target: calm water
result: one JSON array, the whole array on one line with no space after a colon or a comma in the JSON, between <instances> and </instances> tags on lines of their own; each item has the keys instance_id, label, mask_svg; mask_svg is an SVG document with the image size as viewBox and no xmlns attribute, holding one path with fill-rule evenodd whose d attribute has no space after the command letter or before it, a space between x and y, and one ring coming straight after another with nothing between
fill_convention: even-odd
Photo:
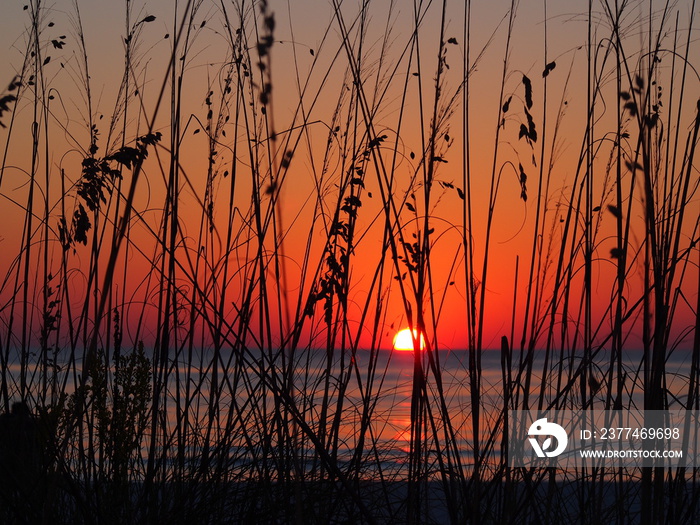
<instances>
[{"instance_id":1,"label":"calm water","mask_svg":"<svg viewBox=\"0 0 700 525\"><path fill-rule=\"evenodd\" d=\"M349 381L344 407L342 438L347 444L344 449L349 458L353 451L362 411L362 394L369 390L373 393L372 428L379 449L386 452L387 461L396 463L396 469L405 460L411 437L411 401L413 388L414 360L412 352L380 352L377 357L375 380L369 386L366 381L370 359L369 352L357 352L356 364L360 379L353 378ZM461 452L461 460L467 465L471 463L472 420L473 416L470 393L469 354L464 350L441 352L438 357L446 412ZM500 444L501 436L497 419L502 414L504 403L504 385L500 351L483 352L481 360L480 414L482 442L494 439ZM623 405L643 407L643 391L640 386L643 382L643 353L639 351L626 351L623 357L624 388ZM686 398L691 359L690 352L676 352L668 358L666 365L666 379L668 392L679 402ZM581 356L570 356L562 363L563 381L559 381L559 361L550 361L545 386L545 404L555 398L559 389L568 382L572 374L581 364ZM591 371L595 381L602 385L595 396L595 408L604 409L606 389L605 384L610 361L609 353L601 352L595 357ZM430 371L427 377L428 401L438 435L443 439L445 419L435 377ZM536 406L542 384L543 352L534 355L530 385L530 406ZM514 355L510 370L510 381L512 388L518 391L520 407L525 383L524 375L518 375L519 355ZM574 379L567 407L575 408L579 407L580 379ZM427 440L432 450L445 444L430 439L430 433ZM307 369L303 372L312 377L320 373L321 366L312 370ZM500 454L500 447L496 444L491 455L495 460Z\"/></svg>"},{"instance_id":2,"label":"calm water","mask_svg":"<svg viewBox=\"0 0 700 525\"><path fill-rule=\"evenodd\" d=\"M405 468L411 437L411 404L414 376L414 353L381 351L373 355L366 351L358 351L351 366L351 356L345 355L342 368L339 354L332 357L329 369L325 351L305 351L296 354L292 388L288 388L298 412L304 415L305 422L316 432L331 425L342 402L337 438L337 457L342 466L350 461L359 443L358 436L365 415L369 413L369 426L362 449L368 462L399 477ZM274 423L276 402L269 385L269 378L274 375L278 384L282 384L283 370L263 365L264 375L250 358L242 362L232 355L223 352L215 374L212 366L213 356L206 352L198 352L192 361L171 357L164 408L173 437L177 435L177 423L186 412L192 427L203 428L211 414L209 408L213 402L218 408L212 441L236 434L236 425L250 425L242 434L254 441L264 435ZM444 446L445 431L451 428L459 449L460 460L467 465L471 463L472 422L473 418L467 350L440 351L438 357L443 397L439 393L438 382L432 372L427 373L427 411L433 420L425 437L429 456ZM500 425L497 421L503 410L505 393L500 351L486 351L481 356L480 420L482 441L493 439L500 443ZM681 403L686 398L691 359L690 352L675 351L668 359L666 365L667 390ZM643 405L642 352L631 350L624 353L625 397L623 404ZM551 401L581 363L580 356L567 356L563 362L550 361L545 386L545 400ZM542 382L543 352L535 352L530 383L530 406L536 406ZM591 368L595 381L604 385L610 358L608 353L602 352L597 355ZM518 373L519 355L514 353L510 371L511 391L517 392L521 404L525 379ZM243 439L239 442L231 441L236 458L232 463L243 467L251 458ZM318 461L312 446L300 447L299 459L310 468ZM8 365L10 390L16 389L19 383L19 359ZM577 408L580 380L574 380L568 407ZM34 356L29 366L32 383L38 389L40 377ZM603 409L605 385L596 396L596 408ZM69 374L66 388L69 393L75 388ZM498 444L493 447L492 457L497 459L500 449ZM196 447L191 450L192 459L197 457ZM434 431L440 440L430 439ZM60 378L67 372L61 368Z\"/></svg>"}]
</instances>

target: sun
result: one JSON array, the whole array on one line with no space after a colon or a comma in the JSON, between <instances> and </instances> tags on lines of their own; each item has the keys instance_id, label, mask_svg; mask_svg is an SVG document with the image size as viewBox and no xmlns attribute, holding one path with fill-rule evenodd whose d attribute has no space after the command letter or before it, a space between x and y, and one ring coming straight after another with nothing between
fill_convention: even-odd
<instances>
[{"instance_id":1,"label":"sun","mask_svg":"<svg viewBox=\"0 0 700 525\"><path fill-rule=\"evenodd\" d=\"M395 350L402 351L414 351L414 339L409 328L406 328L399 331L395 336L393 340L393 345ZM423 350L425 346L425 341L421 333L420 340L420 349ZM418 332L415 328L412 333L417 337Z\"/></svg>"}]
</instances>

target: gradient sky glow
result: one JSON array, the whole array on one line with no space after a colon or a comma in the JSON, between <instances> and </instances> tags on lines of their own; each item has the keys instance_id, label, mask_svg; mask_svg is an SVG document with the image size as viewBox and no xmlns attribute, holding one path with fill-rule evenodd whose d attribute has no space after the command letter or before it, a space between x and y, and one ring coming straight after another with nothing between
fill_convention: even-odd
<instances>
[{"instance_id":1,"label":"gradient sky glow","mask_svg":"<svg viewBox=\"0 0 700 525\"><path fill-rule=\"evenodd\" d=\"M551 171L541 247L552 255L542 261L543 290L550 290L561 234L585 138L587 107L587 3L520 1L512 32L504 86L500 96L510 3L479 1L472 6L469 90L470 156L474 212L473 241L477 276L481 278L492 171L499 183L489 249L483 348L499 348L501 335L511 335L513 302L516 297L515 340L520 341L534 231L541 141L531 148L517 135L524 116L523 74L531 79L534 101L531 114L540 131L546 116L544 172ZM440 322L434 334L441 349L467 346L462 204L463 126L463 2L447 2L445 39L454 38L456 44L447 44L440 111L446 111L435 153L440 156L428 210L423 207L420 160L432 114L441 12L438 4L416 3L426 13L420 24L418 48L411 49L415 5L405 2L376 2L366 23L363 46L363 84L367 94L380 101L374 120L377 135L387 135L384 158L388 163L394 143L398 151L393 196L400 204L400 223L408 240L419 233L426 211L432 228L430 313ZM328 215L339 194L335 179L320 181L323 170L343 172L342 132L333 138L338 144L325 153L335 109L341 99L341 118L348 118L347 60L331 1L269 1L277 23L271 57L271 121L278 136L272 162L279 168L287 149L294 149L294 157L279 183L279 215L285 260L284 281L287 308L294 308L310 290L309 276L300 284L306 251L314 267L320 264L329 225L317 205ZM168 60L175 39L173 6L187 4L170 0L132 2L132 23L153 14L155 21L140 24L133 73L140 92L133 94L126 125L116 111L123 72L124 2L58 0L48 5L41 23L46 85L50 92L50 150L38 155L56 181L62 169L75 184L89 139L88 108L82 72L75 5L79 6L89 63L92 117L99 129L101 154L121 143L120 126L127 125L127 143L146 131L163 84L167 89L152 128L165 136L157 154L166 158L171 136ZM242 269L251 252L242 243L229 251L223 246L228 200L234 145L238 143L237 221L251 209L251 184L244 166L251 166L244 147L250 142L243 124L225 123L215 164L213 220L217 228L198 249L207 180L206 98L212 90L215 110L221 95L226 64L231 59L220 3L206 0L195 14L184 69L181 132L181 262L185 273L194 267L198 250L215 262L229 256ZM602 334L611 323L609 310L614 280L615 217L606 211L613 202L613 184L607 176L611 149L606 134L615 128L615 78L604 51L610 31L601 3L595 2L594 38L601 90L609 103L597 105L596 133L599 138L594 193L597 204L593 311ZM365 301L381 298L384 309L381 345L388 348L396 331L409 323L389 264L380 292L373 288L374 273L386 251L382 239L385 217L375 172L367 175L360 211L348 305L352 327L364 347L371 345L371 326L361 325ZM167 172L152 153L134 201L133 246L119 261L129 261L128 280L116 284L128 297L125 315L135 338L137 319L144 315L141 338L155 333L156 306L143 307L154 291L152 264L158 259L157 233L161 224ZM13 276L21 242L31 156L32 103L29 93L19 102L1 184L0 276ZM20 1L3 6L0 21L0 83L7 84L22 70L30 17ZM624 39L634 71L646 66L649 34L645 32L650 3L637 1L626 10ZM697 268L689 267L682 277L683 301L679 301L675 333L682 334L693 322L693 305L697 303ZM77 306L87 285L80 269L90 253L81 245L71 256L71 291ZM633 199L631 242L638 248L644 239L643 202L638 193ZM642 295L642 259L631 262L627 294L631 304ZM678 15L677 48L685 52L690 1L675 4ZM60 212L61 185L53 182L49 191L51 225L55 228ZM670 97L671 55L666 52L658 70L658 83ZM684 239L697 238L698 197L694 195ZM662 49L673 47L675 12L664 23ZM695 115L683 112L678 125L682 145ZM697 19L691 36L690 63L700 58ZM359 3L341 2L346 22L356 21ZM700 93L700 81L694 71L687 74L686 93ZM528 202L522 201L518 164L528 174ZM575 286L581 286L583 269L579 258L570 269ZM245 270L230 275L232 289L243 289ZM543 69L550 62L557 62L547 79L546 115ZM638 326L627 336L630 347L641 344ZM14 293L10 278L0 292L3 302ZM652 4L651 17L660 25L662 5ZM499 124L498 115L507 98L513 106ZM577 303L566 321L578 327ZM54 245L50 257L57 266L61 250ZM500 123L498 151L494 159L495 135ZM62 49L50 44L65 35ZM359 41L358 30L350 29L356 47ZM0 129L0 141L7 141L8 130ZM183 296L192 292L183 277ZM543 320L548 311L535 312ZM299 126L305 113L307 126Z\"/></svg>"}]
</instances>

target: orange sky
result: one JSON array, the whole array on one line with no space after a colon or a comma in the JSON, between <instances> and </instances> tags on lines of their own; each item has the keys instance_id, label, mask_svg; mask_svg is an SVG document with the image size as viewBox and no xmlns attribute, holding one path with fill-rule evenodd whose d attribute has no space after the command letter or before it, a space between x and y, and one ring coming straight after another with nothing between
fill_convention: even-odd
<instances>
[{"instance_id":1,"label":"orange sky","mask_svg":"<svg viewBox=\"0 0 700 525\"><path fill-rule=\"evenodd\" d=\"M500 132L496 172L502 171L489 250L483 348L498 348L501 336L511 333L516 257L519 261L515 336L519 342L536 210L536 189L541 139L532 148L517 135L524 115L523 74L532 80L534 104L530 112L541 134L543 118L543 64L557 61L547 80L547 135L545 139L545 164L553 163L544 244L558 254L565 212L584 136L586 113L586 17L573 2L550 3L546 61L542 2L521 2L513 30L503 101L499 94L506 38L508 2L475 4L470 55L473 61L483 52L470 79L470 124L475 270L480 281L485 245L486 218L499 108L512 95L512 106ZM307 242L310 246L310 273L320 264L327 230L315 207L321 194L325 213L331 213L338 194L337 183L343 172L342 128L326 158L325 151L335 107L344 91L347 60L329 2L269 2L277 23L271 58L271 119L278 134L273 165L278 170L287 148L295 152L279 190L279 216L284 232L285 308L292 309L309 294L312 278L298 285ZM426 211L420 180L421 136L425 138L432 113L440 18L439 5L430 7L419 30L420 64L402 54L410 43L413 9L407 2L390 15L389 49L383 58L380 52L387 25L387 6L373 6L365 35L364 90L370 98L376 85L387 88L374 121L376 135L388 136L380 148L382 159L390 166L397 128L401 124L393 197L399 204L413 192L417 216L405 205L398 220L411 243ZM216 3L205 2L194 18L193 37L185 68L182 128L181 237L178 260L182 265L183 298L189 295L187 252L193 258L201 250L199 238L206 187L207 140L198 123L206 121L208 91L213 90L214 109L218 111L224 62L229 61L221 12ZM430 205L432 297L438 322L437 338L440 348L463 348L466 344L465 268L461 244L462 202L455 187L462 189L462 98L457 96L438 138L436 152L445 162L438 162ZM389 347L395 331L407 323L394 272L381 241L385 217L378 174L368 162L357 222L357 238L348 306L351 331L360 335L360 347L371 345L372 324L359 325L366 300L382 297L381 346ZM89 146L84 95L77 80L79 57L71 2L58 2L43 19L45 43L66 34L64 49L46 48L52 59L44 71L54 92L48 161L53 181L64 168L70 182L78 178L82 156L79 149ZM248 134L242 123L236 131L232 119L224 126L215 166L213 218L219 232L206 242L205 258L218 273L226 256L231 261L229 302L235 303L248 275L249 242L228 250L221 247L229 210L228 197L233 147L238 144L235 226L242 227L251 207ZM89 55L94 117L100 128L100 154L104 150L122 71L123 5L105 0L79 3ZM116 284L129 290L133 321L141 312L141 302L153 299L152 263L159 264L159 247L151 232L159 232L166 178L151 153L134 202L142 220L134 220L133 246L129 252L129 280ZM173 38L171 1L140 3L133 13L136 21L153 14L156 20L142 25L135 71L145 110L140 116L134 102L127 124L129 140L145 132L163 82ZM24 213L18 203L26 202L31 103L22 100L8 152L7 167L1 187L3 216L0 276L10 273L19 250ZM609 252L614 247L614 217L605 211L613 196L611 183L603 178L611 146L602 140L596 163L595 201L600 208L593 284L596 321L605 323L605 309L611 302L614 271ZM20 3L5 7L0 23L0 45L9 50L0 57L6 84L21 66L27 16ZM457 40L446 47L442 110L462 81L462 2L450 2L444 37ZM598 115L598 137L614 129L614 77L609 74L601 81L610 105ZM648 45L635 20L647 17L646 7L628 11L629 47ZM153 128L164 134L163 148L170 144L169 102L165 98ZM643 206L636 196L631 240L639 246L644 237ZM682 282L685 298L692 306L697 296L697 269L690 267ZM52 226L59 216L60 185L53 182L50 194ZM692 324L692 308L681 301L677 323L679 331ZM322 306L319 302L310 332L322 343ZM630 302L640 296L640 273L634 271L628 282ZM383 260L387 262L381 290L372 287L373 273ZM80 269L89 252L81 245L71 257L71 266ZM517 164L527 173L528 202L522 201ZM145 309L145 333L154 331L155 304ZM681 145L694 116L686 112L681 120ZM336 125L343 126L351 111L346 97ZM349 24L358 6L345 2L342 10ZM84 279L76 275L71 285L76 298L80 297ZM201 269L199 286L211 285L213 276ZM687 79L687 91L698 93L698 78ZM596 25L601 43L609 32L606 25ZM574 282L580 287L582 270L579 255ZM562 115L558 138L553 140L554 121ZM300 98L309 124L301 127ZM698 217L697 198L687 220ZM302 96L297 86L297 73L300 84L309 83ZM629 338L638 346L638 327ZM6 285L1 294L8 298L12 289ZM56 266L60 250L50 252ZM235 315L235 306L226 307L229 316ZM0 130L0 140L6 141L7 130ZM690 58L700 54L695 43ZM406 78L405 107L401 95ZM678 12L690 9L682 2ZM659 71L669 74L665 62ZM631 64L641 57L632 53Z\"/></svg>"}]
</instances>

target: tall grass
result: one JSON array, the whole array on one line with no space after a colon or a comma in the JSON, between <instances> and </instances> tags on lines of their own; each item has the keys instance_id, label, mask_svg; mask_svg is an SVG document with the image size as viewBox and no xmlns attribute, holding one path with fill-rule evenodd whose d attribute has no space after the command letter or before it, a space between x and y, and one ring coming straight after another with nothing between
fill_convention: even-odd
<instances>
[{"instance_id":1,"label":"tall grass","mask_svg":"<svg viewBox=\"0 0 700 525\"><path fill-rule=\"evenodd\" d=\"M325 3L326 24L312 42L294 5L263 1L175 1L166 17L130 0L123 3L122 64L97 68L81 1L60 7L30 0L23 14L27 29L13 47L17 63L0 101L3 147L0 182L4 222L0 319L2 518L9 521L91 523L358 522L551 523L695 522L698 517L695 469L511 469L506 462L507 411L558 408L644 408L697 408L700 353L697 149L699 125L695 5L592 3L570 26L586 28L578 49L557 49L552 42L552 3L537 5L538 30L522 26L518 2L509 2L485 37L471 2ZM404 358L390 350L392 333L406 325L425 337L424 351L417 334L406 384L391 371ZM666 370L668 358L683 353L689 363L687 378ZM457 372L445 362L462 351L449 341L454 332L467 357ZM109 74L110 111L94 79ZM643 349L642 360L630 367L628 349ZM500 370L485 365L500 349Z\"/></svg>"}]
</instances>

